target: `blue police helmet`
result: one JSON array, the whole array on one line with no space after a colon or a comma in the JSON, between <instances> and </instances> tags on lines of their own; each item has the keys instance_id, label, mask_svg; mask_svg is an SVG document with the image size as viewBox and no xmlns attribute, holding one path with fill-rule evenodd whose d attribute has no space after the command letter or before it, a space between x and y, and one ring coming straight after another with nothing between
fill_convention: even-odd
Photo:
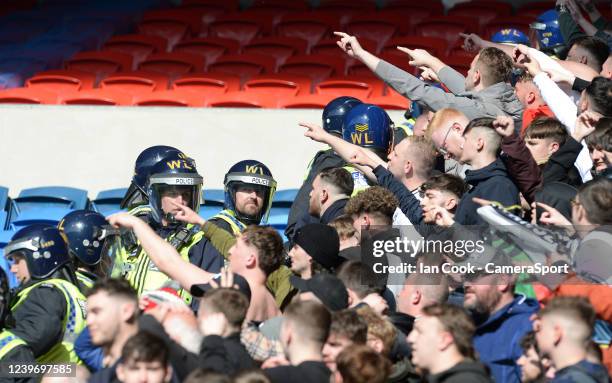
<instances>
[{"instance_id":1,"label":"blue police helmet","mask_svg":"<svg viewBox=\"0 0 612 383\"><path fill-rule=\"evenodd\" d=\"M534 29L536 32L541 50L552 50L565 44L563 37L560 30L558 19L558 12L554 8L539 15L535 22L530 24L530 28Z\"/></svg>"},{"instance_id":2,"label":"blue police helmet","mask_svg":"<svg viewBox=\"0 0 612 383\"><path fill-rule=\"evenodd\" d=\"M46 279L63 266L71 262L68 252L67 242L64 236L57 227L45 224L35 224L23 228L13 235L11 240L4 249L5 255L8 259L14 258L16 256L21 256L26 259L28 270L32 279Z\"/></svg>"},{"instance_id":3,"label":"blue police helmet","mask_svg":"<svg viewBox=\"0 0 612 383\"><path fill-rule=\"evenodd\" d=\"M367 148L374 150L379 155L386 156L392 144L392 132L394 125L387 113L379 106L364 103L354 107L345 115L343 127L343 139L348 142Z\"/></svg>"},{"instance_id":4,"label":"blue police helmet","mask_svg":"<svg viewBox=\"0 0 612 383\"><path fill-rule=\"evenodd\" d=\"M267 222L268 217L272 204L277 185L268 167L261 162L256 160L244 160L235 164L229 169L224 178L225 194L225 208L233 211L237 218L244 223L256 225ZM263 205L259 212L252 214L238 211L235 204L235 197L237 189L242 186L243 187L248 186L263 196Z\"/></svg>"},{"instance_id":5,"label":"blue police helmet","mask_svg":"<svg viewBox=\"0 0 612 383\"><path fill-rule=\"evenodd\" d=\"M530 42L529 37L524 33L517 29L513 28L504 28L497 32L492 36L491 41L495 43L508 44L521 44L529 46Z\"/></svg>"},{"instance_id":6,"label":"blue police helmet","mask_svg":"<svg viewBox=\"0 0 612 383\"><path fill-rule=\"evenodd\" d=\"M118 239L119 230L109 225L104 216L96 212L88 210L77 210L68 214L59 222L58 227L62 233L67 237L69 253L80 262L88 266L94 266L100 263L104 255L110 256L110 251L115 240Z\"/></svg>"},{"instance_id":7,"label":"blue police helmet","mask_svg":"<svg viewBox=\"0 0 612 383\"><path fill-rule=\"evenodd\" d=\"M342 127L344 115L356 105L362 104L362 101L353 97L343 96L334 99L327 104L324 109L322 115L323 128L328 132L340 136L342 135Z\"/></svg>"},{"instance_id":8,"label":"blue police helmet","mask_svg":"<svg viewBox=\"0 0 612 383\"><path fill-rule=\"evenodd\" d=\"M165 157L173 154L182 156L192 162L195 168L195 161L187 156L180 150L170 146L159 145L150 147L142 151L137 158L134 167L134 174L129 188L121 203L120 207L125 208L129 206L138 205L147 203L146 190L147 183L151 167Z\"/></svg>"},{"instance_id":9,"label":"blue police helmet","mask_svg":"<svg viewBox=\"0 0 612 383\"><path fill-rule=\"evenodd\" d=\"M173 212L164 212L162 208L162 197L167 196L176 197L181 196L186 206L197 212L199 211L201 198L201 194L203 179L198 173L193 162L183 154L171 154L163 158L150 168L150 173L147 184L147 195L151 209L152 218L161 225L163 217L169 223L173 224L176 223Z\"/></svg>"}]
</instances>

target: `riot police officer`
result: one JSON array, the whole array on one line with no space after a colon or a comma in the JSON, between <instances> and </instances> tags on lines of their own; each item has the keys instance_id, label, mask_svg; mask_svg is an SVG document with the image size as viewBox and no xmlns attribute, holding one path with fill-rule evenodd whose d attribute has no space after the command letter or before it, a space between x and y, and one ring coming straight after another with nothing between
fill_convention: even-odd
<instances>
[{"instance_id":1,"label":"riot police officer","mask_svg":"<svg viewBox=\"0 0 612 383\"><path fill-rule=\"evenodd\" d=\"M224 209L209 220L227 231L236 235L243 231L249 225L257 225L266 223L272 204L277 185L268 167L259 161L253 160L244 160L235 164L229 169L224 178Z\"/></svg>"},{"instance_id":2,"label":"riot police officer","mask_svg":"<svg viewBox=\"0 0 612 383\"><path fill-rule=\"evenodd\" d=\"M173 216L181 210L176 205L184 205L197 212L199 211L203 178L197 171L192 161L180 154L170 154L150 168L146 191L150 213L150 219L149 223L156 233L169 242L179 253L183 259L207 271L214 273L218 273L223 265L223 257L203 235L199 227L177 221ZM134 248L126 249L127 255L122 256L123 260L121 266L115 266L114 270L121 269L120 274L127 279L140 295L144 292L158 289L169 283L170 279L163 273L162 274L137 242ZM191 296L185 291L180 289L179 293L186 302L191 302Z\"/></svg>"},{"instance_id":3,"label":"riot police officer","mask_svg":"<svg viewBox=\"0 0 612 383\"><path fill-rule=\"evenodd\" d=\"M109 271L120 246L119 235L119 230L109 225L104 216L96 212L88 210L77 210L68 214L60 221L58 228L67 237L69 251L74 263L76 276L81 285L88 289L92 287L96 280L105 277Z\"/></svg>"},{"instance_id":4,"label":"riot police officer","mask_svg":"<svg viewBox=\"0 0 612 383\"><path fill-rule=\"evenodd\" d=\"M15 273L22 285L14 292L10 305L10 311L0 338L0 361L5 362L76 363L80 362L74 351L73 342L86 325L86 299L78 288L64 236L56 227L50 225L35 224L26 227L18 231L4 250L6 256L12 264L11 271Z\"/></svg>"}]
</instances>

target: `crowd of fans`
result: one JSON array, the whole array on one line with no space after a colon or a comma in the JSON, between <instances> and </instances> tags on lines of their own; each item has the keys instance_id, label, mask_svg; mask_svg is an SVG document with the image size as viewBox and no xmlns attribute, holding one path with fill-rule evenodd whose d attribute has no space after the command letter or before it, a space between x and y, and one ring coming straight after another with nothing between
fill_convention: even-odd
<instances>
[{"instance_id":1,"label":"crowd of fans","mask_svg":"<svg viewBox=\"0 0 612 383\"><path fill-rule=\"evenodd\" d=\"M405 123L394 125L382 109L345 96L331 102L323 113L323 126L302 121L306 137L330 146L315 155L289 215L285 244L276 229L264 224L274 194L275 180L266 166L254 160L237 163L227 174L225 210L207 222L198 213L201 180L192 159L172 147L151 158L144 171L145 150L136 164L136 174L124 202L128 212L114 214L100 224L83 216L65 218L58 227L29 227L17 233L4 251L21 285L12 297L3 296L4 320L0 344L0 363L78 363L70 379L94 382L263 382L549 382L609 383L612 369L612 70L612 31L588 0L558 0L565 49L487 41L474 34L462 35L465 49L477 52L466 78L423 49L398 48L423 75L415 77L363 49L357 37L337 31L339 52L362 62L393 89L412 101ZM376 243L416 237L429 241L481 241L486 262L467 251L422 248L413 252L384 248L381 255L373 255ZM513 266L541 263L558 271L550 273L511 272ZM0 381L29 381L32 377L7 375L3 366ZM502 268L470 270L465 258L475 265L493 264ZM96 227L84 238L84 226ZM66 379L45 375L45 381Z\"/></svg>"}]
</instances>

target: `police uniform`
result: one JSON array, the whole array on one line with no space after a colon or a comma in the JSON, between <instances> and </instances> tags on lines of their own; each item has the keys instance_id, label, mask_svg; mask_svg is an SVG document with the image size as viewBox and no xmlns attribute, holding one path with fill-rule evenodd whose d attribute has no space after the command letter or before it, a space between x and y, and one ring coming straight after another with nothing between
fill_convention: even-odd
<instances>
[{"instance_id":1,"label":"police uniform","mask_svg":"<svg viewBox=\"0 0 612 383\"><path fill-rule=\"evenodd\" d=\"M22 363L81 363L74 350L74 342L77 336L86 327L86 299L76 285L67 279L75 279L70 268L70 260L66 243L58 229L49 225L31 225L17 232L4 250L9 257L18 252L25 255L29 271L33 278L16 291L10 305L10 312L0 336L0 362L5 363L17 362Z\"/></svg>"}]
</instances>

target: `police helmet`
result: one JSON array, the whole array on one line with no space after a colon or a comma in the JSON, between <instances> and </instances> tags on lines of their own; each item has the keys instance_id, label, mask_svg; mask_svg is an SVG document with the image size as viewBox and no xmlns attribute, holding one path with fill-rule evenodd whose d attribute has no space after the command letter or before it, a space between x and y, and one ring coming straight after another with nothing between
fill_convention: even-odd
<instances>
[{"instance_id":1,"label":"police helmet","mask_svg":"<svg viewBox=\"0 0 612 383\"><path fill-rule=\"evenodd\" d=\"M170 195L173 196L182 196L184 201L188 207L197 212L199 211L201 198L201 192L203 181L202 176L198 174L193 162L181 153L177 154L170 154L151 167L147 185L147 195L151 209L151 215L155 222L161 224L163 218L170 224L176 224L173 213L168 212L164 212L162 208L162 197Z\"/></svg>"},{"instance_id":2,"label":"police helmet","mask_svg":"<svg viewBox=\"0 0 612 383\"><path fill-rule=\"evenodd\" d=\"M120 205L121 209L148 203L146 191L147 183L151 167L165 157L174 154L182 156L187 160L191 161L195 168L195 161L189 158L182 152L178 149L170 146L159 145L147 148L140 153L136 160L134 168L134 174L130 185Z\"/></svg>"},{"instance_id":3,"label":"police helmet","mask_svg":"<svg viewBox=\"0 0 612 383\"><path fill-rule=\"evenodd\" d=\"M535 22L530 24L530 28L534 29L536 32L539 44L539 49L545 52L556 54L565 48L564 44L565 44L559 25L558 16L559 18L558 11L551 9L539 15Z\"/></svg>"},{"instance_id":4,"label":"police helmet","mask_svg":"<svg viewBox=\"0 0 612 383\"><path fill-rule=\"evenodd\" d=\"M266 223L271 207L277 184L267 166L256 160L244 160L235 164L229 169L224 178L225 196L225 208L232 210L238 219L247 224L255 224ZM261 210L256 215L251 216L237 210L235 203L236 192L240 186L248 185L263 193L263 205Z\"/></svg>"},{"instance_id":5,"label":"police helmet","mask_svg":"<svg viewBox=\"0 0 612 383\"><path fill-rule=\"evenodd\" d=\"M343 96L334 99L327 104L324 109L322 114L323 126L324 130L330 133L340 136L342 135L342 128L344 115L355 106L363 103L359 99L347 96Z\"/></svg>"},{"instance_id":6,"label":"police helmet","mask_svg":"<svg viewBox=\"0 0 612 383\"><path fill-rule=\"evenodd\" d=\"M65 234L68 242L69 253L79 262L90 267L98 265L104 257L112 257L111 251L115 250L116 241L118 240L119 230L111 226L102 215L96 212L88 210L77 210L66 215L60 222L58 226L61 232Z\"/></svg>"},{"instance_id":7,"label":"police helmet","mask_svg":"<svg viewBox=\"0 0 612 383\"><path fill-rule=\"evenodd\" d=\"M521 44L529 46L530 42L529 37L524 33L517 29L513 28L504 28L497 32L492 36L491 41L495 43L506 44Z\"/></svg>"},{"instance_id":8,"label":"police helmet","mask_svg":"<svg viewBox=\"0 0 612 383\"><path fill-rule=\"evenodd\" d=\"M68 252L67 242L64 236L57 227L45 224L34 224L23 228L13 235L12 239L6 246L4 250L7 259L12 260L16 256L20 256L25 258L28 268L29 273L32 279L46 279L65 265L70 264L70 258Z\"/></svg>"},{"instance_id":9,"label":"police helmet","mask_svg":"<svg viewBox=\"0 0 612 383\"><path fill-rule=\"evenodd\" d=\"M363 103L354 107L345 115L343 127L343 140L372 150L384 159L392 146L393 130L394 125L388 114L380 107L376 105L368 104Z\"/></svg>"}]
</instances>

